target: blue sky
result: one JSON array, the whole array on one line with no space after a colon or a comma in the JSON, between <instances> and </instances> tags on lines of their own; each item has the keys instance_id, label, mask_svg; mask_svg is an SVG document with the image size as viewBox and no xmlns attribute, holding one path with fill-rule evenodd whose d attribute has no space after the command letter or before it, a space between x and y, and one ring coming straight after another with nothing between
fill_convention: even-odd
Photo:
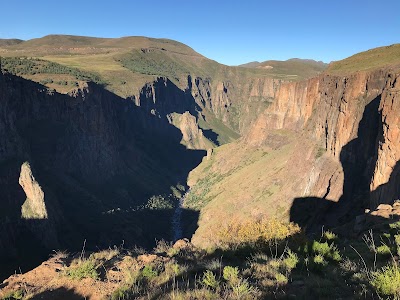
<instances>
[{"instance_id":1,"label":"blue sky","mask_svg":"<svg viewBox=\"0 0 400 300\"><path fill-rule=\"evenodd\" d=\"M205 56L225 64L234 65L252 61L262 61L272 59L283 60L295 57L329 61L342 59L358 52L376 47L400 42L400 0L375 1L345 0L320 1L302 0L285 1L249 0L213 1L173 0L131 1L127 0L99 1L70 0L64 1L35 0L8 0L1 3L0 38L14 38L29 39L50 34L68 34L105 37L140 36L160 37L174 39L186 44Z\"/></svg>"}]
</instances>

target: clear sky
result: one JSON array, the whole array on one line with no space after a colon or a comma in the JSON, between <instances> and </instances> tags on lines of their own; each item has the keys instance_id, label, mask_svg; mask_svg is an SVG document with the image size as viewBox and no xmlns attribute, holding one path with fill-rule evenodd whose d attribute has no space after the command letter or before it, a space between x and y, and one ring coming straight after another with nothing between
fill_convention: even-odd
<instances>
[{"instance_id":1,"label":"clear sky","mask_svg":"<svg viewBox=\"0 0 400 300\"><path fill-rule=\"evenodd\" d=\"M272 59L283 60L294 57L315 59L327 62L344 58L361 51L376 47L400 42L400 0L321 0L317 1L309 0L229 0L222 1L214 0L153 0L149 1L121 0L102 1L68 0L63 1L49 0L8 0L2 2L0 8L0 38L12 38L29 39L52 34L67 34L104 37L141 36L170 38L185 43L200 53L221 63L235 65L252 61L262 61Z\"/></svg>"}]
</instances>

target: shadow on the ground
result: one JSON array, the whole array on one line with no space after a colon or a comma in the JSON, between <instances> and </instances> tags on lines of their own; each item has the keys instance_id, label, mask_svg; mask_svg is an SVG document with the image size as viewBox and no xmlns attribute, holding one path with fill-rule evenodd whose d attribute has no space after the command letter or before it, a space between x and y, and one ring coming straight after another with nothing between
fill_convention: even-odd
<instances>
[{"instance_id":1,"label":"shadow on the ground","mask_svg":"<svg viewBox=\"0 0 400 300\"><path fill-rule=\"evenodd\" d=\"M36 295L32 298L29 299L36 300L53 300L57 299L58 300L85 300L86 298L81 295L77 294L73 289L68 289L64 287L62 287L52 290L47 290Z\"/></svg>"},{"instance_id":2,"label":"shadow on the ground","mask_svg":"<svg viewBox=\"0 0 400 300\"><path fill-rule=\"evenodd\" d=\"M391 203L400 198L400 162L397 163L393 170L389 181L370 193L370 185L377 159L379 144L379 138L382 134L382 126L379 108L381 98L379 95L366 106L361 120L359 124L358 133L357 137L342 148L340 155L340 159L343 169L344 174L343 193L338 202L329 199L310 196L306 197L294 198L290 211L290 220L298 224L303 228L307 228L308 232L318 232L322 226L335 227L342 225L357 216L363 214L365 208L370 208L371 202L376 206L373 209L380 203ZM326 195L329 195L329 186ZM387 195L384 200L382 195Z\"/></svg>"}]
</instances>

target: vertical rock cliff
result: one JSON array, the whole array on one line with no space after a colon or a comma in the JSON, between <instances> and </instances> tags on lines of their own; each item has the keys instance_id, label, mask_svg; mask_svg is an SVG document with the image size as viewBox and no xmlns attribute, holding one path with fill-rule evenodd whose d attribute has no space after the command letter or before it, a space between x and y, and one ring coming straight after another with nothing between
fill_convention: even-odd
<instances>
[{"instance_id":1,"label":"vertical rock cliff","mask_svg":"<svg viewBox=\"0 0 400 300\"><path fill-rule=\"evenodd\" d=\"M223 225L223 220L230 219L240 220L265 216L276 216L289 219L313 230L318 230L321 225L336 227L354 219L356 215L363 214L365 208L375 208L381 203L391 203L400 198L399 151L400 147L399 130L400 124L399 69L395 67L385 67L377 70L358 72L343 76L326 73L305 81L297 82L281 82L274 92L274 99L245 132L243 138L232 145L222 147L208 160L203 160L202 164L190 174L191 195L189 199L201 199L186 205L201 208L199 227L193 238L195 244L210 245L216 229Z\"/></svg>"},{"instance_id":2,"label":"vertical rock cliff","mask_svg":"<svg viewBox=\"0 0 400 300\"><path fill-rule=\"evenodd\" d=\"M307 184L305 194L332 200L351 203L355 199L364 202L358 207L375 207L380 203L391 203L400 196L397 181L392 179L397 176L396 165L400 158L399 153L400 146L399 131L399 71L393 67L367 72L358 72L347 76L321 75L308 81L282 84L276 94L275 101L257 120L245 138L246 142L255 146L265 144L269 132L278 129L288 129L306 133L308 137L320 143L319 147L326 151L326 158L333 162L326 166L315 164L312 174L304 174ZM378 194L373 192L383 185Z\"/></svg>"},{"instance_id":3,"label":"vertical rock cliff","mask_svg":"<svg viewBox=\"0 0 400 300\"><path fill-rule=\"evenodd\" d=\"M9 74L0 76L0 200L2 209L0 215L0 259L6 257L22 257L20 250L32 243L48 249L63 248L78 249L86 238L88 247L107 247L112 244L119 244L124 240L126 244L141 244L148 247L157 239L168 236L170 221L173 211L146 211L142 209L151 195L171 194L171 187L184 184L189 171L199 163L205 151L189 150L180 143L183 137L181 131L170 124L168 120L148 111L153 109L150 103L139 107L132 101L121 98L94 84L83 86L69 95L55 93L40 85ZM171 112L173 105L185 115L193 103L185 104L185 93L166 85L157 94L157 103L165 103L156 111ZM146 222L154 222L153 228L142 226ZM201 136L201 132L194 130L188 134ZM168 99L177 102L168 107Z\"/></svg>"}]
</instances>

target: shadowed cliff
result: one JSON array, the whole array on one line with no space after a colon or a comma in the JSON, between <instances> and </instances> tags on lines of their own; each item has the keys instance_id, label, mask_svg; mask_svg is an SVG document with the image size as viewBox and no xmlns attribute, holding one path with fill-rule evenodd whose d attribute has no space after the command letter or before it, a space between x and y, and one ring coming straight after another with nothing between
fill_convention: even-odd
<instances>
[{"instance_id":1,"label":"shadowed cliff","mask_svg":"<svg viewBox=\"0 0 400 300\"><path fill-rule=\"evenodd\" d=\"M189 150L181 144L182 134L180 130L169 123L166 114L173 112L172 107L179 113L195 109L194 99L168 81L160 85L152 100L158 100L158 94L163 104L157 106L159 114L147 112L148 104L138 108L134 102L121 98L97 85L90 83L72 95L64 95L52 92L43 86L12 75L0 75L0 199L2 206L0 217L0 256L5 260L15 259L19 261L8 270L18 270L19 266L30 266L52 250L62 248L77 251L87 239L87 249L107 248L111 245L124 243L126 247L137 245L149 248L153 246L156 239L168 239L172 237L171 220L176 202L171 194L185 187L188 172L198 165L205 154L203 150ZM146 202L153 195L161 195L170 200L171 208L147 209ZM183 213L186 223L197 224L198 212L188 211ZM22 166L29 163L29 174L25 176ZM192 225L186 234L190 236L197 227ZM26 249L39 255L26 255ZM146 102L150 100L144 95L141 101ZM38 207L45 211L40 215Z\"/></svg>"}]
</instances>

